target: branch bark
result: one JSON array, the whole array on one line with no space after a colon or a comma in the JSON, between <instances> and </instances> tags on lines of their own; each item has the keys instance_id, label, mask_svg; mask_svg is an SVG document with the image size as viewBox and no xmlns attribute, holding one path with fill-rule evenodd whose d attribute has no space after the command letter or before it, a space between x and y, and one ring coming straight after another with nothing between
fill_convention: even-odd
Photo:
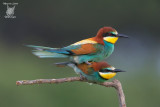
<instances>
[{"instance_id":1,"label":"branch bark","mask_svg":"<svg viewBox=\"0 0 160 107\"><path fill-rule=\"evenodd\" d=\"M42 79L30 80L26 80L16 81L16 85L18 86L23 85L28 85L41 84L50 83L48 84L57 83L55 84L59 83L70 82L77 81L88 82L85 78L77 77L68 77L68 78L52 79ZM114 87L116 90L118 94L119 102L119 107L126 107L125 98L123 91L122 86L120 82L121 81L119 81L115 79L116 80L114 80L111 82L97 83L93 83L96 84L101 85L107 87Z\"/></svg>"}]
</instances>

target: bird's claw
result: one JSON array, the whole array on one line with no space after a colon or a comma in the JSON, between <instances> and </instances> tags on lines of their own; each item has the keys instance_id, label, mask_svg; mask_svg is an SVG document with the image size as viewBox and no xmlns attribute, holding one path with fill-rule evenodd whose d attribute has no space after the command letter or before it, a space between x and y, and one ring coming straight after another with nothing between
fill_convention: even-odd
<instances>
[{"instance_id":1,"label":"bird's claw","mask_svg":"<svg viewBox=\"0 0 160 107\"><path fill-rule=\"evenodd\" d=\"M85 80L86 79L81 73L80 76L81 80Z\"/></svg>"}]
</instances>

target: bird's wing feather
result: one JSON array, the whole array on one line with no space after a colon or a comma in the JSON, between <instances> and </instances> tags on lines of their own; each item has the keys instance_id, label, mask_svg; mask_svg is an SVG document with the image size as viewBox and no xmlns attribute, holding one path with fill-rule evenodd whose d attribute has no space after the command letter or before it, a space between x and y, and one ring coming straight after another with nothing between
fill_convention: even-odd
<instances>
[{"instance_id":1,"label":"bird's wing feather","mask_svg":"<svg viewBox=\"0 0 160 107\"><path fill-rule=\"evenodd\" d=\"M85 39L77 42L73 44L70 45L77 45L88 44L88 43L92 44L96 44L97 42L91 38L87 39Z\"/></svg>"},{"instance_id":2,"label":"bird's wing feather","mask_svg":"<svg viewBox=\"0 0 160 107\"><path fill-rule=\"evenodd\" d=\"M55 48L47 47L41 46L29 45L25 45L25 46L39 50L46 49L57 49Z\"/></svg>"},{"instance_id":3,"label":"bird's wing feather","mask_svg":"<svg viewBox=\"0 0 160 107\"><path fill-rule=\"evenodd\" d=\"M56 53L68 55L82 55L89 54L93 54L97 52L102 49L102 45L100 44L93 44L87 43L89 44L75 45L71 45L63 48L57 49L44 49L44 51Z\"/></svg>"},{"instance_id":4,"label":"bird's wing feather","mask_svg":"<svg viewBox=\"0 0 160 107\"><path fill-rule=\"evenodd\" d=\"M98 43L91 38L83 40L82 40L78 42L75 43L63 48L64 49L69 50L67 51L71 51L69 52L75 55L80 55L89 54L93 54L99 51L100 49L101 51L102 45Z\"/></svg>"},{"instance_id":5,"label":"bird's wing feather","mask_svg":"<svg viewBox=\"0 0 160 107\"><path fill-rule=\"evenodd\" d=\"M81 69L82 72L88 75L90 75L94 73L95 72L96 72L98 71L94 71L93 67L92 66L92 61L91 63L90 61L91 65L86 64L86 63L79 64L76 66L80 69Z\"/></svg>"},{"instance_id":6,"label":"bird's wing feather","mask_svg":"<svg viewBox=\"0 0 160 107\"><path fill-rule=\"evenodd\" d=\"M91 54L96 53L99 49L97 47L98 44L93 44L87 43L89 44L84 44L82 45L78 48L70 50L72 52L77 55Z\"/></svg>"},{"instance_id":7,"label":"bird's wing feather","mask_svg":"<svg viewBox=\"0 0 160 107\"><path fill-rule=\"evenodd\" d=\"M88 67L89 69L89 65L88 65L84 63L82 64L78 64L77 66L83 73L88 74L89 74Z\"/></svg>"}]
</instances>

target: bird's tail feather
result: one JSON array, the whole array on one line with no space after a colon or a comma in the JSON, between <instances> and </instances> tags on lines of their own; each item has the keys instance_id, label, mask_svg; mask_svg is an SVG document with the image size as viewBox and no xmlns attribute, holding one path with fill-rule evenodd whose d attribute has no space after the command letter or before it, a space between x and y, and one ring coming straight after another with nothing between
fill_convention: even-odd
<instances>
[{"instance_id":1,"label":"bird's tail feather","mask_svg":"<svg viewBox=\"0 0 160 107\"><path fill-rule=\"evenodd\" d=\"M61 62L59 63L55 63L55 65L59 66L57 67L62 67L67 66L72 67L76 66L76 63L72 62Z\"/></svg>"},{"instance_id":2,"label":"bird's tail feather","mask_svg":"<svg viewBox=\"0 0 160 107\"><path fill-rule=\"evenodd\" d=\"M45 51L37 50L33 50L32 53L37 56L41 58L67 58L69 56L62 54L54 53Z\"/></svg>"},{"instance_id":3,"label":"bird's tail feather","mask_svg":"<svg viewBox=\"0 0 160 107\"><path fill-rule=\"evenodd\" d=\"M59 48L54 48L39 46L31 45L27 45L25 46L30 47L36 49L32 51L33 54L41 58L67 58L68 56L64 54L59 53L50 51L51 50L56 50Z\"/></svg>"},{"instance_id":4,"label":"bird's tail feather","mask_svg":"<svg viewBox=\"0 0 160 107\"><path fill-rule=\"evenodd\" d=\"M56 48L47 47L41 46L29 45L25 45L25 46L39 50L52 49L58 49Z\"/></svg>"}]
</instances>

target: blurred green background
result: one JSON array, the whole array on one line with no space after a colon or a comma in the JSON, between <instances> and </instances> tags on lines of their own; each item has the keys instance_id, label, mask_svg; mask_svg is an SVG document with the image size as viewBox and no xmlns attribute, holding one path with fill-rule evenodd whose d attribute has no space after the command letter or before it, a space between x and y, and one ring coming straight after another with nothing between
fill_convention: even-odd
<instances>
[{"instance_id":1,"label":"blurred green background","mask_svg":"<svg viewBox=\"0 0 160 107\"><path fill-rule=\"evenodd\" d=\"M72 106L81 107L118 107L118 98L115 89L102 87L97 85L90 85L87 83L77 82L58 84L30 85L32 86L16 86L15 82L18 80L26 80L52 78L60 78L73 76L77 76L72 69L67 67L63 68L58 68L53 65L53 63L63 61L63 59L40 59L31 54L31 49L24 47L24 44L29 44L56 47L63 47L79 40L95 36L98 29L104 26L112 26L120 33L130 36L130 39L119 39L115 46L115 52L106 60L112 65L120 69L126 70L127 72L119 74L115 78L121 81L126 98L127 107L160 107L160 83L159 85L160 77L160 38L159 34L160 16L159 14L160 10L160 1L156 0L78 0L33 0L1 0L0 9L0 57L1 55L0 62L0 107L74 107ZM19 3L16 7L15 13L16 19L8 19L4 18L6 7L2 2L14 2ZM108 81L114 80L112 79Z\"/></svg>"}]
</instances>

